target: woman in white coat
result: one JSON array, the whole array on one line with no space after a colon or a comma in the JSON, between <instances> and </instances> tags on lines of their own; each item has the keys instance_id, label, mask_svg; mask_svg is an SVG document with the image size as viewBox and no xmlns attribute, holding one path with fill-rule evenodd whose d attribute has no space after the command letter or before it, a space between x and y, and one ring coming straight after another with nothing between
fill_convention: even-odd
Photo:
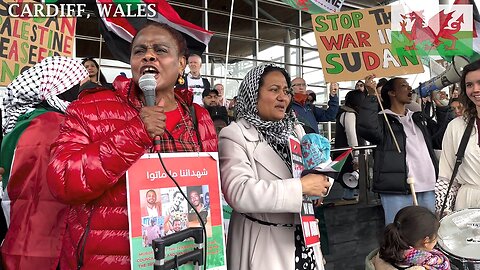
<instances>
[{"instance_id":1,"label":"woman in white coat","mask_svg":"<svg viewBox=\"0 0 480 270\"><path fill-rule=\"evenodd\" d=\"M302 269L323 269L323 260L319 246L314 249L305 247L302 236L299 215L302 205L303 195L322 196L330 185L324 175L308 175L301 178L292 178L291 158L288 143L289 136L294 135L300 138L305 134L300 125L295 125L296 119L290 105L292 97L290 78L285 69L270 65L261 65L248 72L240 86L237 102L237 121L222 129L219 135L219 151L222 188L226 200L234 210L230 222L227 245L227 262L229 270L244 269L283 269L287 270Z\"/></svg>"}]
</instances>

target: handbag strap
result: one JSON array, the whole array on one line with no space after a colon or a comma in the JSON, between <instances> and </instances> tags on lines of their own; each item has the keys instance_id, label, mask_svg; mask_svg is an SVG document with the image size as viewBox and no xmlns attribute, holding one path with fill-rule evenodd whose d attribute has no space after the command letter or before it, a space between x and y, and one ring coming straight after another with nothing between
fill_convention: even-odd
<instances>
[{"instance_id":1,"label":"handbag strap","mask_svg":"<svg viewBox=\"0 0 480 270\"><path fill-rule=\"evenodd\" d=\"M447 197L449 193L454 180L458 171L458 169L461 164L462 163L465 151L473 126L475 119L476 118L471 118L468 123L461 140L456 156L456 160L453 171L444 199L440 213L440 218L443 217L443 213L445 209L447 200Z\"/></svg>"}]
</instances>

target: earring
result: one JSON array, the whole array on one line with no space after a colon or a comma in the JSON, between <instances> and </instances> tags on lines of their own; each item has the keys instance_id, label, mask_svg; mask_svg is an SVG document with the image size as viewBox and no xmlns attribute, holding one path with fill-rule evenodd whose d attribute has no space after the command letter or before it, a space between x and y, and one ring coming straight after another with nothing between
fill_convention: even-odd
<instances>
[{"instance_id":1,"label":"earring","mask_svg":"<svg viewBox=\"0 0 480 270\"><path fill-rule=\"evenodd\" d=\"M178 81L179 84L182 85L186 82L185 81L183 77L181 76L179 76Z\"/></svg>"}]
</instances>

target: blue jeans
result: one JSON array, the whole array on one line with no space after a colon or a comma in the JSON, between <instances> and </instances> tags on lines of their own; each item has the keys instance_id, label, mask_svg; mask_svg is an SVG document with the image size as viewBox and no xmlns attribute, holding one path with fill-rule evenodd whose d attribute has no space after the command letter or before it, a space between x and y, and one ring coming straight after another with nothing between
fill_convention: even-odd
<instances>
[{"instance_id":1,"label":"blue jeans","mask_svg":"<svg viewBox=\"0 0 480 270\"><path fill-rule=\"evenodd\" d=\"M380 193L381 201L385 214L385 224L387 225L393 222L396 214L399 210L407 206L413 205L413 199L411 194L407 195L390 194L386 194ZM426 192L418 192L416 193L419 206L422 206L427 208L435 214L435 191L428 191Z\"/></svg>"}]
</instances>

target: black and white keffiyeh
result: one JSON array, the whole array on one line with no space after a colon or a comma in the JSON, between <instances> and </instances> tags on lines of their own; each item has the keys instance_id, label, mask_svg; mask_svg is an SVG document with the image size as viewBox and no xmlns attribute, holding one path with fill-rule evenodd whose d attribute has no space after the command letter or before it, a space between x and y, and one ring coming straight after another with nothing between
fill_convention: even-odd
<instances>
[{"instance_id":1,"label":"black and white keffiyeh","mask_svg":"<svg viewBox=\"0 0 480 270\"><path fill-rule=\"evenodd\" d=\"M255 67L247 73L240 86L236 104L237 118L242 118L257 128L258 131L264 136L266 141L278 152L282 152L281 157L285 160L285 158L282 154L287 151L288 141L289 136L292 134L296 120L293 110L288 111L282 120L278 121L267 121L260 119L257 108L260 78L264 72L265 68L271 66L278 67L272 64L268 64Z\"/></svg>"},{"instance_id":2,"label":"black and white keffiyeh","mask_svg":"<svg viewBox=\"0 0 480 270\"><path fill-rule=\"evenodd\" d=\"M2 128L4 136L15 127L18 117L33 110L40 103L45 100L50 106L64 112L69 104L69 102L58 99L57 95L61 94L68 90L88 76L88 72L80 62L74 59L61 56L55 56L46 58L21 74L7 86L7 94L3 101L4 109L2 116Z\"/></svg>"}]
</instances>

